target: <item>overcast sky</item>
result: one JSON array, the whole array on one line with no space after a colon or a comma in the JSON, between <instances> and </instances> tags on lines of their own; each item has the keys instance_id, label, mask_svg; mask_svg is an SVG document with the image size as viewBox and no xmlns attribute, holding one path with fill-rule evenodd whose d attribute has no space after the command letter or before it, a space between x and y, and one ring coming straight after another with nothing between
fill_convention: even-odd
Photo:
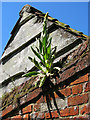
<instances>
[{"instance_id":1,"label":"overcast sky","mask_svg":"<svg viewBox=\"0 0 90 120\"><path fill-rule=\"evenodd\" d=\"M2 51L0 51L0 57L1 55L4 50L6 44L10 37L10 33L12 30L19 17L19 12L25 4L28 4L40 10L45 13L48 12L49 12L49 15L59 20L59 21L64 23L70 25L70 27L77 30L82 32L87 35L88 35L88 2L2 2Z\"/></svg>"}]
</instances>

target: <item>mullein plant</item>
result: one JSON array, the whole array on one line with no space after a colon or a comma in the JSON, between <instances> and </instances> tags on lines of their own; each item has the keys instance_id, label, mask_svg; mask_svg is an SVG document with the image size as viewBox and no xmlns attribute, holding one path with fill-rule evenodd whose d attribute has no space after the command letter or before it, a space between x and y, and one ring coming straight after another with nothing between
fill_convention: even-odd
<instances>
[{"instance_id":1,"label":"mullein plant","mask_svg":"<svg viewBox=\"0 0 90 120\"><path fill-rule=\"evenodd\" d=\"M54 67L54 63L53 63L55 59L56 46L53 48L51 48L51 45L52 37L50 37L48 33L47 26L48 12L45 14L43 25L43 30L41 34L41 37L38 39L37 39L39 43L39 46L34 49L35 48L31 47L32 50L35 55L40 61L39 63L35 58L34 56L34 58L28 57L30 60L30 61L34 63L35 67L39 68L38 69L38 71L34 71L24 74L23 77L33 77L37 78L36 77L38 78L36 82L35 81L35 86L38 87L42 87L45 81L52 76L53 76L53 70L57 68Z\"/></svg>"}]
</instances>

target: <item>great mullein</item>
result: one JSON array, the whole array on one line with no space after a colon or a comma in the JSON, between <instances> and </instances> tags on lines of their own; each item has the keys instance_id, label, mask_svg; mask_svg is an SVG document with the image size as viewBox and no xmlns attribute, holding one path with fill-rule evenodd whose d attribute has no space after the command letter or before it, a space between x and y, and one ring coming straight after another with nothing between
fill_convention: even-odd
<instances>
[{"instance_id":1,"label":"great mullein","mask_svg":"<svg viewBox=\"0 0 90 120\"><path fill-rule=\"evenodd\" d=\"M30 60L30 61L34 63L35 67L39 68L38 69L38 71L33 71L28 73L22 76L25 77L36 77L39 79L35 82L35 86L42 87L44 83L47 79L48 78L50 78L53 74L53 72L52 72L54 68L54 63L53 63L55 59L55 57L56 47L52 48L51 49L51 45L52 37L49 36L47 27L48 13L46 13L44 19L43 26L43 30L41 34L41 37L39 39L35 39L38 40L39 44L39 46L35 48L31 47L32 50L35 55L40 61L39 63L35 58L34 56L34 58L28 57Z\"/></svg>"}]
</instances>

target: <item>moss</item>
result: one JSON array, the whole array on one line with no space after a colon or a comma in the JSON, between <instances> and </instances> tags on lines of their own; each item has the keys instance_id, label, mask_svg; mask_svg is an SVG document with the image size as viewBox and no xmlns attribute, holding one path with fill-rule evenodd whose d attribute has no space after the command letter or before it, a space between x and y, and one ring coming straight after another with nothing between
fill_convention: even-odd
<instances>
[{"instance_id":1,"label":"moss","mask_svg":"<svg viewBox=\"0 0 90 120\"><path fill-rule=\"evenodd\" d=\"M61 22L57 21L55 21L55 24L60 26L64 28L65 28L65 30L72 32L79 35L82 37L82 39L85 39L86 38L87 40L88 36L83 34L83 32L78 31L74 29L70 28L70 26ZM81 36L81 35L82 35L83 36ZM83 37L84 37L85 38L83 38Z\"/></svg>"},{"instance_id":2,"label":"moss","mask_svg":"<svg viewBox=\"0 0 90 120\"><path fill-rule=\"evenodd\" d=\"M15 93L15 89L16 91L18 88L18 87L17 85L15 88L14 87L10 93L6 93L2 95L2 103L5 105L6 100L8 102L9 101L10 103L10 101L13 97Z\"/></svg>"},{"instance_id":3,"label":"moss","mask_svg":"<svg viewBox=\"0 0 90 120\"><path fill-rule=\"evenodd\" d=\"M89 51L90 53L90 50L87 50L79 57L82 58L86 56Z\"/></svg>"},{"instance_id":4,"label":"moss","mask_svg":"<svg viewBox=\"0 0 90 120\"><path fill-rule=\"evenodd\" d=\"M90 37L84 34L82 35L87 38Z\"/></svg>"},{"instance_id":5,"label":"moss","mask_svg":"<svg viewBox=\"0 0 90 120\"><path fill-rule=\"evenodd\" d=\"M10 104L13 100L14 96L14 94L11 94L13 95L9 95L11 96L4 100L4 102L2 104L2 106L6 106Z\"/></svg>"},{"instance_id":6,"label":"moss","mask_svg":"<svg viewBox=\"0 0 90 120\"><path fill-rule=\"evenodd\" d=\"M10 101L13 101L14 95L14 93L11 95L10 96L7 100L8 104Z\"/></svg>"},{"instance_id":7,"label":"moss","mask_svg":"<svg viewBox=\"0 0 90 120\"><path fill-rule=\"evenodd\" d=\"M1 111L3 109L12 103L15 103L15 105L17 101L18 103L18 99L23 96L27 94L34 89L35 89L35 87L31 87L31 83L29 79L28 83L27 81L25 85L22 89L19 90L18 87L20 86L16 86L10 93L5 93L2 97L3 103L2 101L2 106Z\"/></svg>"},{"instance_id":8,"label":"moss","mask_svg":"<svg viewBox=\"0 0 90 120\"><path fill-rule=\"evenodd\" d=\"M9 95L9 93L6 93L2 95L2 99L7 98Z\"/></svg>"},{"instance_id":9,"label":"moss","mask_svg":"<svg viewBox=\"0 0 90 120\"><path fill-rule=\"evenodd\" d=\"M11 104L12 104L12 100L11 102L3 106L2 107L1 109L0 107L0 111L1 111Z\"/></svg>"},{"instance_id":10,"label":"moss","mask_svg":"<svg viewBox=\"0 0 90 120\"><path fill-rule=\"evenodd\" d=\"M48 20L52 21L56 19L54 18L53 18L49 16L48 15Z\"/></svg>"},{"instance_id":11,"label":"moss","mask_svg":"<svg viewBox=\"0 0 90 120\"><path fill-rule=\"evenodd\" d=\"M83 34L83 32L77 31L77 33L82 34Z\"/></svg>"},{"instance_id":12,"label":"moss","mask_svg":"<svg viewBox=\"0 0 90 120\"><path fill-rule=\"evenodd\" d=\"M7 100L8 95L9 97L9 93L5 93L2 97L1 100L2 98L2 103L4 106Z\"/></svg>"},{"instance_id":13,"label":"moss","mask_svg":"<svg viewBox=\"0 0 90 120\"><path fill-rule=\"evenodd\" d=\"M26 82L22 89L22 92L26 92L25 91L27 87L27 83Z\"/></svg>"},{"instance_id":14,"label":"moss","mask_svg":"<svg viewBox=\"0 0 90 120\"><path fill-rule=\"evenodd\" d=\"M70 29L70 26L61 22L57 21L55 22L57 26L58 25L62 27L67 30L69 27Z\"/></svg>"},{"instance_id":15,"label":"moss","mask_svg":"<svg viewBox=\"0 0 90 120\"><path fill-rule=\"evenodd\" d=\"M70 28L69 29L69 30L74 32L77 33L77 30Z\"/></svg>"},{"instance_id":16,"label":"moss","mask_svg":"<svg viewBox=\"0 0 90 120\"><path fill-rule=\"evenodd\" d=\"M65 24L61 22L57 21L56 20L56 24L62 26L63 28Z\"/></svg>"},{"instance_id":17,"label":"moss","mask_svg":"<svg viewBox=\"0 0 90 120\"><path fill-rule=\"evenodd\" d=\"M13 100L13 103L18 103L18 99L20 98L20 94L16 94Z\"/></svg>"},{"instance_id":18,"label":"moss","mask_svg":"<svg viewBox=\"0 0 90 120\"><path fill-rule=\"evenodd\" d=\"M5 100L2 104L2 106L5 106L7 101Z\"/></svg>"}]
</instances>

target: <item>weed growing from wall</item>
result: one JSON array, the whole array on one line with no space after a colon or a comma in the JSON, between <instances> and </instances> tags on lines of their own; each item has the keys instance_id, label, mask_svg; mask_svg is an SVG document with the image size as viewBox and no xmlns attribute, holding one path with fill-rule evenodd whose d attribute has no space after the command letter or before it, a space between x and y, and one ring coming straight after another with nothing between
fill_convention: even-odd
<instances>
[{"instance_id":1,"label":"weed growing from wall","mask_svg":"<svg viewBox=\"0 0 90 120\"><path fill-rule=\"evenodd\" d=\"M43 26L43 30L41 34L41 37L38 39L37 39L39 42L39 46L35 48L31 47L32 50L35 55L40 61L39 63L35 58L34 56L34 58L28 57L29 58L31 62L33 62L38 69L38 71L33 71L28 73L22 76L25 77L36 77L38 78L36 82L35 83L36 88L37 86L42 87L45 81L52 76L53 76L53 71L54 69L58 69L59 68L54 66L56 65L53 63L55 59L56 47L56 46L53 48L51 47L52 37L49 36L47 26L48 13L46 13L44 19Z\"/></svg>"}]
</instances>

